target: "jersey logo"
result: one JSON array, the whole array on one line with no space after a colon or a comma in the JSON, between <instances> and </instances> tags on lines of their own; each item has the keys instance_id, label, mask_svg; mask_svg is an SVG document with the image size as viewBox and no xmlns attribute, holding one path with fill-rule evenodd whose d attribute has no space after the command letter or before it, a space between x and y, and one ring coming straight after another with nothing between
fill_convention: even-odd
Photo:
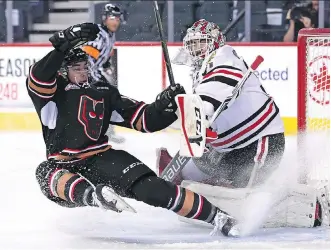
<instances>
[{"instance_id":1,"label":"jersey logo","mask_svg":"<svg viewBox=\"0 0 331 250\"><path fill-rule=\"evenodd\" d=\"M66 91L73 89L80 89L80 87L79 86L75 84L70 83L66 85L65 90Z\"/></svg>"},{"instance_id":2,"label":"jersey logo","mask_svg":"<svg viewBox=\"0 0 331 250\"><path fill-rule=\"evenodd\" d=\"M214 69L213 59L214 59L216 55L216 51L213 51L213 52L210 56L207 63L206 71L209 72L213 67Z\"/></svg>"},{"instance_id":3,"label":"jersey logo","mask_svg":"<svg viewBox=\"0 0 331 250\"><path fill-rule=\"evenodd\" d=\"M214 63L213 65L213 60L216 55L216 51L213 51L209 56L207 61L206 62L205 64L204 62L200 70L201 72L202 70L202 76L206 75L210 70L211 68L212 70Z\"/></svg>"},{"instance_id":4,"label":"jersey logo","mask_svg":"<svg viewBox=\"0 0 331 250\"><path fill-rule=\"evenodd\" d=\"M214 58L216 54L216 50L211 53L207 62L207 64L211 63Z\"/></svg>"},{"instance_id":5,"label":"jersey logo","mask_svg":"<svg viewBox=\"0 0 331 250\"><path fill-rule=\"evenodd\" d=\"M102 128L104 115L104 99L103 99L99 101L95 100L88 96L84 95L80 97L80 103L78 113L78 118L79 122L83 125L86 136L90 139L94 141L98 140L100 136Z\"/></svg>"}]
</instances>

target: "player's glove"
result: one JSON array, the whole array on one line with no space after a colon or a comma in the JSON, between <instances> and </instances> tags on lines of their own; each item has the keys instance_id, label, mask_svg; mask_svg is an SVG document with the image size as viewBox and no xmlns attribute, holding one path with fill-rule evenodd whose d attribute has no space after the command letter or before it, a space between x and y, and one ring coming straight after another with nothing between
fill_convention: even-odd
<instances>
[{"instance_id":1,"label":"player's glove","mask_svg":"<svg viewBox=\"0 0 331 250\"><path fill-rule=\"evenodd\" d=\"M81 23L83 24L78 24L70 27L62 31L60 31L56 33L52 36L49 39L55 49L62 52L66 53L67 52L71 49L88 41L91 41L96 39L99 32L100 31L98 25L93 23Z\"/></svg>"},{"instance_id":2,"label":"player's glove","mask_svg":"<svg viewBox=\"0 0 331 250\"><path fill-rule=\"evenodd\" d=\"M179 94L185 94L185 90L180 84L176 84L174 88L170 86L157 95L155 103L156 110L157 109L161 111L174 112L176 112L177 108L177 105L175 101L175 97Z\"/></svg>"}]
</instances>

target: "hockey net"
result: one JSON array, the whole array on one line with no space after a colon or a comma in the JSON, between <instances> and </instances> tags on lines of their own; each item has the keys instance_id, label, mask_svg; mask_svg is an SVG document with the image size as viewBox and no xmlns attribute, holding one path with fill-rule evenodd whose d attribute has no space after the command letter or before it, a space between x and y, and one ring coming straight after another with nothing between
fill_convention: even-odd
<instances>
[{"instance_id":1,"label":"hockey net","mask_svg":"<svg viewBox=\"0 0 331 250\"><path fill-rule=\"evenodd\" d=\"M313 180L329 180L330 148L330 73L329 69L330 63L330 33L329 29L303 29L299 31L298 42L298 116L299 148L300 162L304 165L304 169L306 181Z\"/></svg>"}]
</instances>

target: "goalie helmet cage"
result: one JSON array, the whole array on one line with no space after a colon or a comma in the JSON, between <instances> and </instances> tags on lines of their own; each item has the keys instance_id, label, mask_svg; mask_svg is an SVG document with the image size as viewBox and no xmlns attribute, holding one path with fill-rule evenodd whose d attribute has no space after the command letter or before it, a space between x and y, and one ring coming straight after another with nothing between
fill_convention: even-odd
<instances>
[{"instance_id":1,"label":"goalie helmet cage","mask_svg":"<svg viewBox=\"0 0 331 250\"><path fill-rule=\"evenodd\" d=\"M325 146L329 150L330 140L330 135L329 131L330 127L330 74L329 70L330 62L330 29L322 28L314 28L310 29L300 29L298 37L298 87L297 110L298 142L299 155L300 159L299 162L306 168L308 164L315 165L311 162L309 163L308 155L312 154L311 150L322 151L320 148ZM308 170L306 169L303 170L305 177L301 176L300 181L306 182L310 177L307 171L313 170L319 176L312 179L329 179L329 166L330 151L323 151L323 157L326 160L318 168ZM321 144L313 148L310 144L317 143ZM319 137L318 141L315 140ZM322 152L316 152L318 154Z\"/></svg>"}]
</instances>

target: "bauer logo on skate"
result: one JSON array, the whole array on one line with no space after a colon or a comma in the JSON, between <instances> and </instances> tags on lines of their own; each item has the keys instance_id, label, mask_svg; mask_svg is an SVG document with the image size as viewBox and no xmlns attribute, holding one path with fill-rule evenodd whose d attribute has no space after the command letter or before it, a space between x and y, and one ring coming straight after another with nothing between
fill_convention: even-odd
<instances>
[{"instance_id":1,"label":"bauer logo on skate","mask_svg":"<svg viewBox=\"0 0 331 250\"><path fill-rule=\"evenodd\" d=\"M53 49L48 45L39 45L13 44L0 46L0 130L20 130L24 129L35 130L40 130L38 118L34 112L32 103L27 93L25 83L29 66ZM273 97L277 104L284 122L287 133L296 133L297 99L297 48L295 43L284 45L283 43L263 44L256 45L252 44L236 44L234 47L239 56L243 56L249 65L259 54L266 60L256 73L268 93ZM166 68L162 56L162 50L159 42L153 43L136 43L116 44L118 52L117 67L119 90L123 95L150 103L154 101L156 96L168 83ZM178 65L172 64L175 81L183 85L188 93L191 93L192 81L190 74L190 68L184 65ZM170 44L169 49L170 58L174 58L182 43ZM313 71L318 75L320 69ZM286 54L286 60L283 59Z\"/></svg>"}]
</instances>

